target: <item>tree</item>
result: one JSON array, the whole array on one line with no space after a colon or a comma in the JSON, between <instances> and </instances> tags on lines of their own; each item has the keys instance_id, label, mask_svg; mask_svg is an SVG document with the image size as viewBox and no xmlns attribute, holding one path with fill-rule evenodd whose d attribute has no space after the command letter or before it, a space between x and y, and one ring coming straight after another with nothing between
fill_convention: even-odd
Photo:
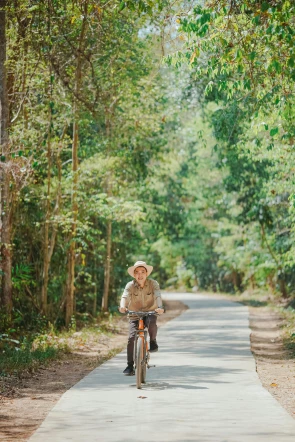
<instances>
[{"instance_id":1,"label":"tree","mask_svg":"<svg viewBox=\"0 0 295 442\"><path fill-rule=\"evenodd\" d=\"M0 134L1 156L2 165L0 173L1 175L1 202L0 206L1 210L1 240L2 296L2 303L6 310L9 318L11 313L12 305L12 289L11 270L12 266L11 255L11 217L12 205L10 189L9 150L9 137L8 133L9 123L9 106L7 84L6 61L6 1L2 0L0 3Z\"/></svg>"}]
</instances>

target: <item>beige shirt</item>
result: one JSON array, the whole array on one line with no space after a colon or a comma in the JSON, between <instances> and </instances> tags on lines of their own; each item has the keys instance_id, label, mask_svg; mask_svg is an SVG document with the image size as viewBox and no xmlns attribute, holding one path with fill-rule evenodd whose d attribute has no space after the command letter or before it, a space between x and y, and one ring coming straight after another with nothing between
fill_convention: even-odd
<instances>
[{"instance_id":1,"label":"beige shirt","mask_svg":"<svg viewBox=\"0 0 295 442\"><path fill-rule=\"evenodd\" d=\"M162 302L160 288L158 282L152 279L147 279L142 289L136 280L128 282L125 288L121 300L120 307L126 307L130 310L135 311L150 311L154 310L159 307L162 307Z\"/></svg>"}]
</instances>

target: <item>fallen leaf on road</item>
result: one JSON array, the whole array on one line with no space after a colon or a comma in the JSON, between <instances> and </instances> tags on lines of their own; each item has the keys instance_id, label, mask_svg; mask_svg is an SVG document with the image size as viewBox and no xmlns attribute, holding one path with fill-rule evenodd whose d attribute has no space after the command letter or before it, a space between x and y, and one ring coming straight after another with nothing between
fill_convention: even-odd
<instances>
[{"instance_id":1,"label":"fallen leaf on road","mask_svg":"<svg viewBox=\"0 0 295 442\"><path fill-rule=\"evenodd\" d=\"M143 399L148 398L144 396L139 396L137 397Z\"/></svg>"},{"instance_id":2,"label":"fallen leaf on road","mask_svg":"<svg viewBox=\"0 0 295 442\"><path fill-rule=\"evenodd\" d=\"M276 387L279 385L275 383L271 383L270 386L272 387Z\"/></svg>"}]
</instances>

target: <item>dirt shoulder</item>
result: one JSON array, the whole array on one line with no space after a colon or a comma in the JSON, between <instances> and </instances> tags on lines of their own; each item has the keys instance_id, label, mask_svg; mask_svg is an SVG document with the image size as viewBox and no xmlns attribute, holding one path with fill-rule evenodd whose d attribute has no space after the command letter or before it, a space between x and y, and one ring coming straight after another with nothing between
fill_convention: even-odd
<instances>
[{"instance_id":1,"label":"dirt shoulder","mask_svg":"<svg viewBox=\"0 0 295 442\"><path fill-rule=\"evenodd\" d=\"M284 331L285 320L277 313L273 311L268 307L249 307L249 319L251 331L251 349L255 357L256 363L256 370L262 384L289 413L295 419L295 363L294 354L286 346L284 340Z\"/></svg>"},{"instance_id":2,"label":"dirt shoulder","mask_svg":"<svg viewBox=\"0 0 295 442\"><path fill-rule=\"evenodd\" d=\"M7 442L25 442L40 425L48 413L64 393L92 370L123 349L126 345L127 340L128 322L126 317L114 319L114 333L101 335L96 340L93 335L85 342L77 347L74 351L68 354L63 354L59 360L52 361L46 366L41 367L33 373L25 373L21 376L5 379L5 385L1 384L2 395L0 395L0 440ZM182 313L187 307L179 301L165 301L166 313L158 318L158 325L160 326Z\"/></svg>"},{"instance_id":3,"label":"dirt shoulder","mask_svg":"<svg viewBox=\"0 0 295 442\"><path fill-rule=\"evenodd\" d=\"M217 295L213 295L235 302L239 302L247 306L249 310L249 324L251 331L250 339L251 345L251 350L255 358L257 373L262 384L289 414L295 419L295 354L294 349L288 348L287 325L288 320L283 317L279 312L279 308L284 306L281 299L272 297L269 295L262 296L261 294L251 295L246 292L244 294L238 295L229 295L225 294Z\"/></svg>"}]
</instances>

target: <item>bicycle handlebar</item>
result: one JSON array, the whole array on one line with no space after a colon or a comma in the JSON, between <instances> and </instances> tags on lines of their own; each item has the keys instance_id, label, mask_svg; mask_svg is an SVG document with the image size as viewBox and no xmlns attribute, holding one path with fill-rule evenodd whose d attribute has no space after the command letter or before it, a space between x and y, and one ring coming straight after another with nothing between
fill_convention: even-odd
<instances>
[{"instance_id":1,"label":"bicycle handlebar","mask_svg":"<svg viewBox=\"0 0 295 442\"><path fill-rule=\"evenodd\" d=\"M144 315L150 315L155 314L156 316L157 312L155 310L151 311L144 312L142 311L132 311L127 309L126 312L128 314Z\"/></svg>"}]
</instances>

